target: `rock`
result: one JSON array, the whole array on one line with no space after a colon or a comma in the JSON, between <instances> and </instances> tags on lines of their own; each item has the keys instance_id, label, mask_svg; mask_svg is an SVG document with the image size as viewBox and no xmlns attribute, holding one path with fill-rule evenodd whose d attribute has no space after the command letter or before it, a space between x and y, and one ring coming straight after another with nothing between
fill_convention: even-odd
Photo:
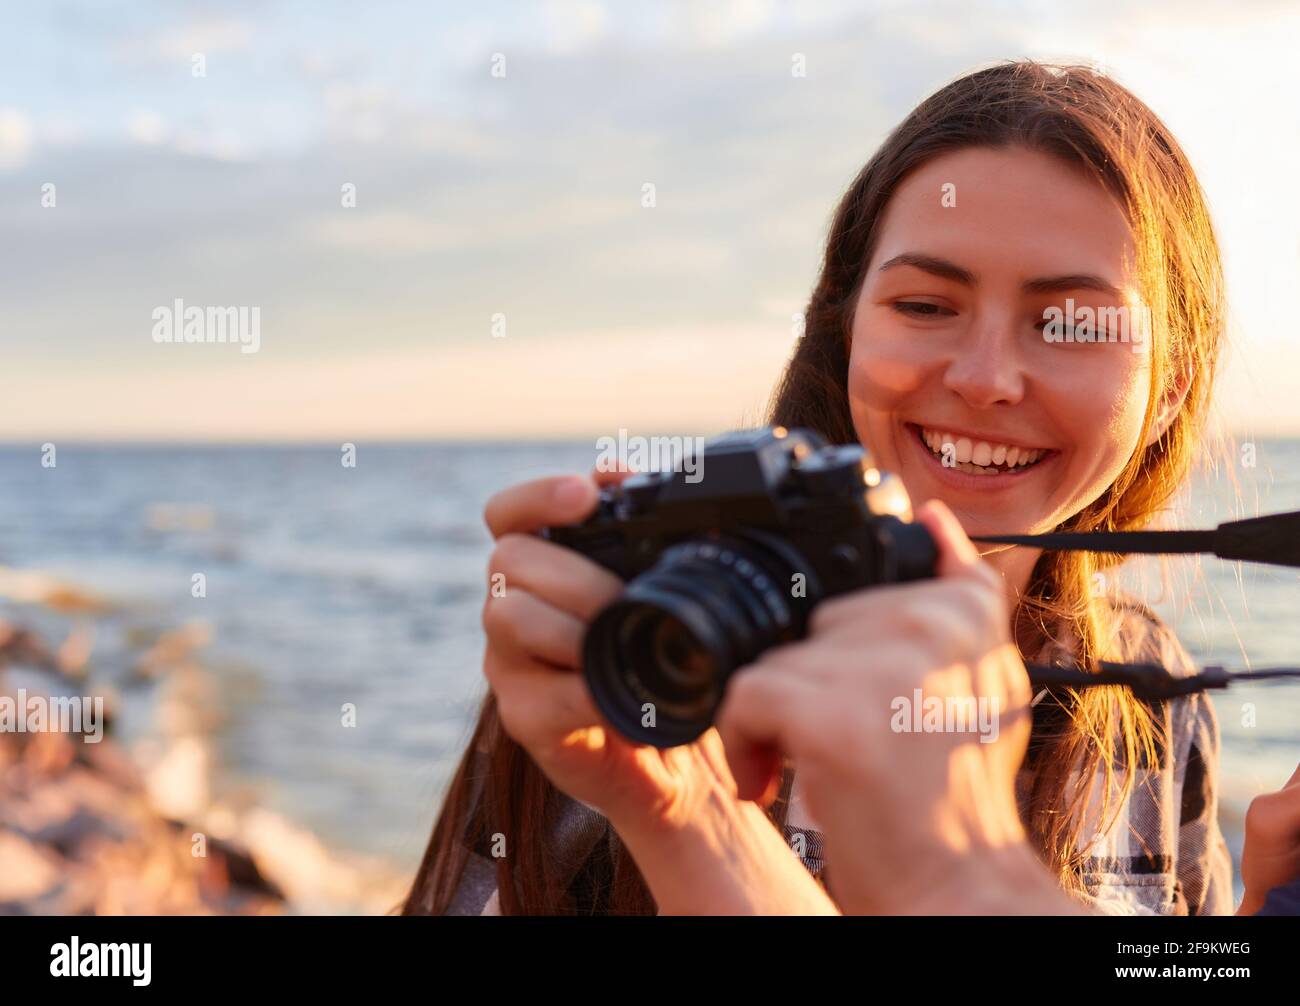
<instances>
[{"instance_id":1,"label":"rock","mask_svg":"<svg viewBox=\"0 0 1300 1006\"><path fill-rule=\"evenodd\" d=\"M92 813L84 808L77 808L72 814L28 835L32 840L48 847L67 859L74 859L80 856L82 848L93 840L102 839L119 842L128 838L133 830L128 828L123 822Z\"/></svg>"},{"instance_id":2,"label":"rock","mask_svg":"<svg viewBox=\"0 0 1300 1006\"><path fill-rule=\"evenodd\" d=\"M0 903L29 901L40 897L50 892L58 885L62 864L59 858L50 854L28 839L9 831L0 831Z\"/></svg>"},{"instance_id":3,"label":"rock","mask_svg":"<svg viewBox=\"0 0 1300 1006\"><path fill-rule=\"evenodd\" d=\"M132 673L135 678L155 679L171 668L187 662L195 650L208 645L211 640L211 626L204 622L192 622L180 628L163 633L134 666Z\"/></svg>"},{"instance_id":4,"label":"rock","mask_svg":"<svg viewBox=\"0 0 1300 1006\"><path fill-rule=\"evenodd\" d=\"M146 773L145 785L151 804L164 816L176 819L199 817L211 801L209 779L211 772L211 755L206 745L195 736L184 736L171 743Z\"/></svg>"},{"instance_id":5,"label":"rock","mask_svg":"<svg viewBox=\"0 0 1300 1006\"><path fill-rule=\"evenodd\" d=\"M64 582L38 571L0 567L0 597L6 597L19 602L41 604L55 611L93 613L107 611L110 606L107 601L86 590Z\"/></svg>"},{"instance_id":6,"label":"rock","mask_svg":"<svg viewBox=\"0 0 1300 1006\"><path fill-rule=\"evenodd\" d=\"M57 667L55 659L44 642L27 629L0 621L0 668L8 664L17 664L52 670Z\"/></svg>"}]
</instances>

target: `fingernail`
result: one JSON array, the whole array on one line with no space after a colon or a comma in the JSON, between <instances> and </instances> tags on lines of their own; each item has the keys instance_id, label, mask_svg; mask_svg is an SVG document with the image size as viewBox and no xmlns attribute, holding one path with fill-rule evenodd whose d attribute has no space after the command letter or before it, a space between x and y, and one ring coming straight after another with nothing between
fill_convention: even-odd
<instances>
[{"instance_id":1,"label":"fingernail","mask_svg":"<svg viewBox=\"0 0 1300 1006\"><path fill-rule=\"evenodd\" d=\"M573 508L586 501L589 495L586 484L579 478L567 478L558 483L554 491L554 499L560 505L567 508Z\"/></svg>"}]
</instances>

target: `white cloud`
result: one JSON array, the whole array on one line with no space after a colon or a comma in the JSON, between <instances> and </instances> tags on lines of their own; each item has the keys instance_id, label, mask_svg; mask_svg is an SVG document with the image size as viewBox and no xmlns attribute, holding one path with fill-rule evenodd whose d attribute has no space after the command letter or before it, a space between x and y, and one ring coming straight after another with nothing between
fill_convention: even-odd
<instances>
[{"instance_id":1,"label":"white cloud","mask_svg":"<svg viewBox=\"0 0 1300 1006\"><path fill-rule=\"evenodd\" d=\"M476 229L467 224L448 224L428 215L387 211L365 211L341 208L331 214L314 218L307 223L305 230L307 238L344 250L386 255L405 255L432 252L466 246L475 240Z\"/></svg>"},{"instance_id":2,"label":"white cloud","mask_svg":"<svg viewBox=\"0 0 1300 1006\"><path fill-rule=\"evenodd\" d=\"M145 145L156 145L162 143L167 133L162 118L155 112L148 110L136 110L128 117L126 125L128 134L133 141Z\"/></svg>"},{"instance_id":3,"label":"white cloud","mask_svg":"<svg viewBox=\"0 0 1300 1006\"><path fill-rule=\"evenodd\" d=\"M590 268L594 273L604 276L640 276L652 281L669 277L692 279L735 266L737 260L737 246L725 237L712 237L706 234L692 233L680 236L665 235L637 238L630 233L627 240L592 248Z\"/></svg>"},{"instance_id":4,"label":"white cloud","mask_svg":"<svg viewBox=\"0 0 1300 1006\"><path fill-rule=\"evenodd\" d=\"M254 150L242 136L229 127L203 128L192 126L172 127L155 111L148 109L136 109L125 120L126 133L132 142L141 146L164 148L187 157L233 163L248 163L254 159Z\"/></svg>"},{"instance_id":5,"label":"white cloud","mask_svg":"<svg viewBox=\"0 0 1300 1006\"><path fill-rule=\"evenodd\" d=\"M724 3L692 4L684 6L681 10L689 37L697 43L706 46L725 46L761 31L771 24L774 13L774 4L769 0L730 0Z\"/></svg>"},{"instance_id":6,"label":"white cloud","mask_svg":"<svg viewBox=\"0 0 1300 1006\"><path fill-rule=\"evenodd\" d=\"M154 37L152 47L156 54L167 60L186 60L193 54L241 50L247 47L252 32L249 23L240 20L225 18L197 22L178 28L168 30Z\"/></svg>"},{"instance_id":7,"label":"white cloud","mask_svg":"<svg viewBox=\"0 0 1300 1006\"><path fill-rule=\"evenodd\" d=\"M72 147L84 144L88 135L88 131L82 122L59 116L44 119L39 128L39 141L41 146L55 148Z\"/></svg>"},{"instance_id":8,"label":"white cloud","mask_svg":"<svg viewBox=\"0 0 1300 1006\"><path fill-rule=\"evenodd\" d=\"M609 23L608 12L604 4L595 0L551 0L543 7L544 35L548 51L557 54L571 53L595 42L605 36Z\"/></svg>"},{"instance_id":9,"label":"white cloud","mask_svg":"<svg viewBox=\"0 0 1300 1006\"><path fill-rule=\"evenodd\" d=\"M32 133L29 121L23 113L13 108L0 108L0 170L11 170L21 167L27 161L32 145Z\"/></svg>"},{"instance_id":10,"label":"white cloud","mask_svg":"<svg viewBox=\"0 0 1300 1006\"><path fill-rule=\"evenodd\" d=\"M177 132L172 145L176 152L192 157L231 163L247 163L254 160L254 152L246 141L230 129L200 130L187 128Z\"/></svg>"}]
</instances>

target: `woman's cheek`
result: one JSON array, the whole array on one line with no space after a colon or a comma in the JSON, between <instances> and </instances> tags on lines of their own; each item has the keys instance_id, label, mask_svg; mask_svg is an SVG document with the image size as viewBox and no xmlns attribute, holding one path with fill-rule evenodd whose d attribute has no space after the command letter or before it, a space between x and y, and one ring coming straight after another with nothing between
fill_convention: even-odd
<instances>
[{"instance_id":1,"label":"woman's cheek","mask_svg":"<svg viewBox=\"0 0 1300 1006\"><path fill-rule=\"evenodd\" d=\"M1113 352L1113 356L1092 362L1093 366L1056 366L1051 385L1044 387L1040 400L1048 406L1053 424L1072 440L1075 455L1088 470L1077 473L1081 495L1094 498L1118 476L1135 452L1140 449L1139 438L1149 399L1149 369L1141 358L1133 358L1128 346L1086 347L1094 352ZM1111 389L1110 394L1099 394L1099 389Z\"/></svg>"},{"instance_id":2,"label":"woman's cheek","mask_svg":"<svg viewBox=\"0 0 1300 1006\"><path fill-rule=\"evenodd\" d=\"M923 362L898 345L878 340L855 338L851 353L849 387L850 397L870 409L886 411L891 410L899 400L919 387L923 381L926 368Z\"/></svg>"}]
</instances>

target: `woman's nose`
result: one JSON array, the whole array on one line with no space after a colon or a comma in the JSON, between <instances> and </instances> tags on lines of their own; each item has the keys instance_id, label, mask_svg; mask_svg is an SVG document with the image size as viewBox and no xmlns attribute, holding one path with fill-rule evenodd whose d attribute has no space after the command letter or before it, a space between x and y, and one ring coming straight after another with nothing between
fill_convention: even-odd
<instances>
[{"instance_id":1,"label":"woman's nose","mask_svg":"<svg viewBox=\"0 0 1300 1006\"><path fill-rule=\"evenodd\" d=\"M948 365L944 375L945 386L963 398L970 407L977 409L1002 404L1018 404L1024 396L1023 362L1017 350L1017 339L1010 320L972 328Z\"/></svg>"}]
</instances>

